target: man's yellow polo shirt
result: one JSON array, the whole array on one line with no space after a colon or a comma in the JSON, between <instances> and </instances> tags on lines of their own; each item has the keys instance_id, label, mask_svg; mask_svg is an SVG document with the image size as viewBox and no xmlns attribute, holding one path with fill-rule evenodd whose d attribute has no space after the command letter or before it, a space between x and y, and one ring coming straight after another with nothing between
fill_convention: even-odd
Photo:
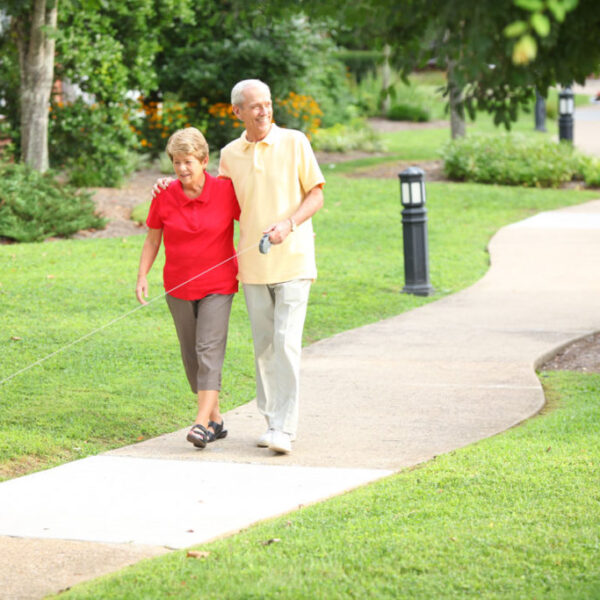
<instances>
[{"instance_id":1,"label":"man's yellow polo shirt","mask_svg":"<svg viewBox=\"0 0 600 600\"><path fill-rule=\"evenodd\" d=\"M282 244L272 245L268 254L261 254L257 246L265 230L276 223L291 217L311 189L326 182L325 181L306 135L299 131L280 128L273 124L269 133L263 140L255 143L247 141L246 132L222 149L218 175L231 179L241 208L238 253L239 272L238 278L242 283L255 284L273 284L301 278L315 279L317 274L315 259L313 227L310 219L301 224L285 240Z\"/></svg>"}]
</instances>

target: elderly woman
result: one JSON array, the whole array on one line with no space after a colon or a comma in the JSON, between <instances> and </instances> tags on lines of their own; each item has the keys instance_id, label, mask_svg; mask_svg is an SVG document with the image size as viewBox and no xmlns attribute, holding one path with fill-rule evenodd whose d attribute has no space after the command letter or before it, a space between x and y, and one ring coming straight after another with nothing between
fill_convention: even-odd
<instances>
[{"instance_id":1,"label":"elderly woman","mask_svg":"<svg viewBox=\"0 0 600 600\"><path fill-rule=\"evenodd\" d=\"M136 290L137 300L144 305L148 294L147 275L154 262L163 239L165 250L165 261L163 276L167 302L173 318L180 345L183 362L189 383L198 400L197 417L186 439L196 447L204 448L208 443L227 436L219 408L219 395L230 313L233 296L238 291L237 264L233 242L233 220L239 218L240 209L231 181L226 179L217 179L205 172L208 161L208 146L202 133L193 127L176 131L168 141L166 151L172 162L177 179L153 199L146 223L149 229L141 254Z\"/></svg>"}]
</instances>

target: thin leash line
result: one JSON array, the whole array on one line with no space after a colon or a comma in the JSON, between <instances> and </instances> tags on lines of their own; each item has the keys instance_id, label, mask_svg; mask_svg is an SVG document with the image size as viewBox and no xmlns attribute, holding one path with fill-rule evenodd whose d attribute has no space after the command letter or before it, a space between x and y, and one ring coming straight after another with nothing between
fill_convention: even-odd
<instances>
[{"instance_id":1,"label":"thin leash line","mask_svg":"<svg viewBox=\"0 0 600 600\"><path fill-rule=\"evenodd\" d=\"M207 269L184 282L172 288L127 312L117 317L92 331L45 356L33 363L19 370L0 381L0 386L32 368L41 364L56 355L85 340L103 330L151 304L200 277L230 261L238 257L251 249L255 248L260 244L255 244L235 253L234 255Z\"/></svg>"}]
</instances>

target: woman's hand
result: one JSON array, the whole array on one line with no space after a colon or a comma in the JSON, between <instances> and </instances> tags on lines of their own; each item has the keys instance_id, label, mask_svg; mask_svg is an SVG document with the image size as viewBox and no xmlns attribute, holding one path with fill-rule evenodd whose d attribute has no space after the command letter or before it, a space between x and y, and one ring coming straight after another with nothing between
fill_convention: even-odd
<instances>
[{"instance_id":1,"label":"woman's hand","mask_svg":"<svg viewBox=\"0 0 600 600\"><path fill-rule=\"evenodd\" d=\"M137 280L136 289L136 296L138 301L143 305L147 304L145 298L148 298L148 284L146 276L139 275Z\"/></svg>"},{"instance_id":2,"label":"woman's hand","mask_svg":"<svg viewBox=\"0 0 600 600\"><path fill-rule=\"evenodd\" d=\"M161 244L162 236L162 229L149 228L142 250L137 278L136 289L136 296L138 301L144 305L148 303L144 299L148 297L148 288L147 275L153 264Z\"/></svg>"},{"instance_id":3,"label":"woman's hand","mask_svg":"<svg viewBox=\"0 0 600 600\"><path fill-rule=\"evenodd\" d=\"M160 193L164 190L168 188L169 186L175 179L168 177L159 178L154 185L152 189L152 198L154 198Z\"/></svg>"}]
</instances>

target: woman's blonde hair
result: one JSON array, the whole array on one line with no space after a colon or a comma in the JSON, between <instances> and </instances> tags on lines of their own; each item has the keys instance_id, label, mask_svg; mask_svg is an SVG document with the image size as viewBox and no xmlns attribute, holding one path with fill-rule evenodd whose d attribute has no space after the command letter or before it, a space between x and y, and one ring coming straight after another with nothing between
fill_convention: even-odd
<instances>
[{"instance_id":1,"label":"woman's blonde hair","mask_svg":"<svg viewBox=\"0 0 600 600\"><path fill-rule=\"evenodd\" d=\"M202 133L196 128L191 127L178 130L171 135L167 143L166 152L172 161L175 154L181 154L192 155L202 162L209 154L209 147Z\"/></svg>"}]
</instances>

